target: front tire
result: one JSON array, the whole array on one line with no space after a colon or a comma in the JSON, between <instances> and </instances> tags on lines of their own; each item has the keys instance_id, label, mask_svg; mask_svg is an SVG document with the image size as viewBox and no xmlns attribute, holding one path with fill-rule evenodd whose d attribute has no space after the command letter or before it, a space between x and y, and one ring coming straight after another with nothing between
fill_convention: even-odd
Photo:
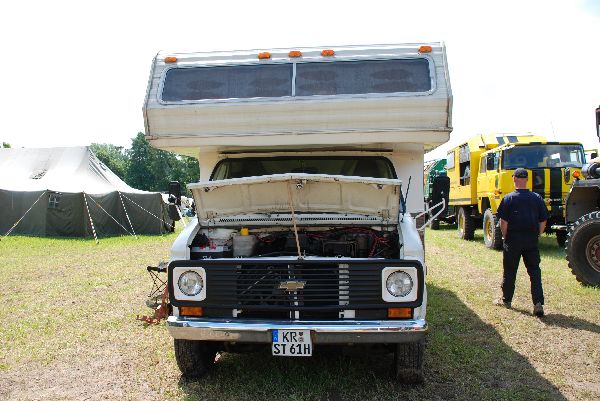
<instances>
[{"instance_id":1,"label":"front tire","mask_svg":"<svg viewBox=\"0 0 600 401\"><path fill-rule=\"evenodd\" d=\"M593 212L582 216L573 223L569 228L565 244L566 257L569 266L578 281L586 285L600 285L600 212Z\"/></svg>"},{"instance_id":2,"label":"front tire","mask_svg":"<svg viewBox=\"0 0 600 401\"><path fill-rule=\"evenodd\" d=\"M496 217L492 212L493 211L489 208L484 212L483 221L483 228L484 240L486 247L497 250L502 249L503 242L502 239L502 233Z\"/></svg>"},{"instance_id":3,"label":"front tire","mask_svg":"<svg viewBox=\"0 0 600 401\"><path fill-rule=\"evenodd\" d=\"M430 226L432 230L439 230L440 228L440 220L436 218L437 219L433 219Z\"/></svg>"},{"instance_id":4,"label":"front tire","mask_svg":"<svg viewBox=\"0 0 600 401\"><path fill-rule=\"evenodd\" d=\"M403 384L416 384L423 383L424 379L423 366L423 359L425 346L423 341L412 343L400 343L396 345L394 357L394 367L395 377L397 381Z\"/></svg>"},{"instance_id":5,"label":"front tire","mask_svg":"<svg viewBox=\"0 0 600 401\"><path fill-rule=\"evenodd\" d=\"M199 378L205 375L214 363L216 355L216 349L211 342L175 339L174 344L175 356L177 364L184 377L192 379Z\"/></svg>"},{"instance_id":6,"label":"front tire","mask_svg":"<svg viewBox=\"0 0 600 401\"><path fill-rule=\"evenodd\" d=\"M460 238L466 240L473 240L474 236L475 228L474 218L470 214L469 209L461 206L458 210L457 219L458 233Z\"/></svg>"}]
</instances>

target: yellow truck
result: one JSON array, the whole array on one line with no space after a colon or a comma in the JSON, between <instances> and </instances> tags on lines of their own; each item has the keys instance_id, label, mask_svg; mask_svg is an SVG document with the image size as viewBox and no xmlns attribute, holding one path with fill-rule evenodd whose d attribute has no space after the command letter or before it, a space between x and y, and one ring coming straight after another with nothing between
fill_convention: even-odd
<instances>
[{"instance_id":1,"label":"yellow truck","mask_svg":"<svg viewBox=\"0 0 600 401\"><path fill-rule=\"evenodd\" d=\"M502 248L502 236L496 216L496 211L503 197L514 190L512 174L516 168L525 168L529 171L528 184L529 189L540 194L545 201L551 217L547 225L547 232L556 232L558 244L563 246L566 238L565 221L565 199L574 180L580 175L585 159L583 145L575 142L549 142L544 136L534 135L489 134L476 136L449 151L447 155L446 168L450 183L448 215L457 221L459 237L466 240L473 240L476 227L482 227L484 242L488 248L497 249Z\"/></svg>"}]
</instances>

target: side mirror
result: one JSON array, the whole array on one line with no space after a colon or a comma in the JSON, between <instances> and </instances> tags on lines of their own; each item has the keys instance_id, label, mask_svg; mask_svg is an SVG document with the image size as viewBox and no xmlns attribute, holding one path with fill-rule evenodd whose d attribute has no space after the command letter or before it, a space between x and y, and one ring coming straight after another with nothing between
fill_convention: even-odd
<instances>
[{"instance_id":1,"label":"side mirror","mask_svg":"<svg viewBox=\"0 0 600 401\"><path fill-rule=\"evenodd\" d=\"M168 190L169 196L169 202L173 203L178 206L181 206L181 186L179 182L177 181L171 181L169 184Z\"/></svg>"},{"instance_id":2,"label":"side mirror","mask_svg":"<svg viewBox=\"0 0 600 401\"><path fill-rule=\"evenodd\" d=\"M590 156L590 159L594 159L598 157L598 153L596 152L592 152Z\"/></svg>"}]
</instances>

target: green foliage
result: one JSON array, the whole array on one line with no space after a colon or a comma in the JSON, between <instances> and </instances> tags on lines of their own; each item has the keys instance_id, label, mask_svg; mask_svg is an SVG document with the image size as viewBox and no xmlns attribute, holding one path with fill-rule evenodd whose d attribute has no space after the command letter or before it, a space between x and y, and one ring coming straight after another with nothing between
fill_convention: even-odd
<instances>
[{"instance_id":1,"label":"green foliage","mask_svg":"<svg viewBox=\"0 0 600 401\"><path fill-rule=\"evenodd\" d=\"M116 174L119 178L124 179L128 168L128 163L129 161L123 147L117 146L110 144L104 144L92 143L90 147L93 152L95 153L99 160L103 162L108 168Z\"/></svg>"},{"instance_id":2,"label":"green foliage","mask_svg":"<svg viewBox=\"0 0 600 401\"><path fill-rule=\"evenodd\" d=\"M126 151L129 162L125 180L132 187L144 190L155 191L167 191L169 181L178 181L184 184L198 181L199 177L199 172L198 163L196 159L183 156L178 156L170 152L153 148L146 140L143 133L139 132L132 140L132 144L130 149Z\"/></svg>"},{"instance_id":3,"label":"green foliage","mask_svg":"<svg viewBox=\"0 0 600 401\"><path fill-rule=\"evenodd\" d=\"M139 132L132 140L131 148L127 149L110 144L101 144L93 143L90 148L103 163L130 186L137 189L162 192L167 190L169 181L179 181L185 189L185 184L199 181L199 167L196 159L153 148L146 140L143 133ZM183 190L186 195L191 196L190 191Z\"/></svg>"},{"instance_id":4,"label":"green foliage","mask_svg":"<svg viewBox=\"0 0 600 401\"><path fill-rule=\"evenodd\" d=\"M3 142L2 145L3 148L11 148L11 145L9 143Z\"/></svg>"}]
</instances>

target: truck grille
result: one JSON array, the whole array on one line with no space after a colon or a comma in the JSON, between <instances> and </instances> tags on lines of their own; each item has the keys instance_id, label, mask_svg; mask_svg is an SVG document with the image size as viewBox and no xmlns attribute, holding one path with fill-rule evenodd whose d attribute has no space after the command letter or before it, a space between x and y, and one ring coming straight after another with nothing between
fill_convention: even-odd
<instances>
[{"instance_id":1,"label":"truck grille","mask_svg":"<svg viewBox=\"0 0 600 401\"><path fill-rule=\"evenodd\" d=\"M345 260L346 264L319 260L287 261L272 259L257 263L256 259L252 260L220 260L216 259L184 262L173 262L182 265L202 266L206 271L206 300L193 304L202 306L207 310L220 310L235 309L244 311L244 317L289 317L291 312L300 312L299 318L338 317L339 311L346 310L380 310L394 305L415 307L420 305L422 300L423 282L422 268L418 262L369 260L365 259ZM397 304L384 302L382 298L381 270L386 266L416 266L419 272L418 297L416 302ZM192 305L171 299L174 305Z\"/></svg>"}]
</instances>

